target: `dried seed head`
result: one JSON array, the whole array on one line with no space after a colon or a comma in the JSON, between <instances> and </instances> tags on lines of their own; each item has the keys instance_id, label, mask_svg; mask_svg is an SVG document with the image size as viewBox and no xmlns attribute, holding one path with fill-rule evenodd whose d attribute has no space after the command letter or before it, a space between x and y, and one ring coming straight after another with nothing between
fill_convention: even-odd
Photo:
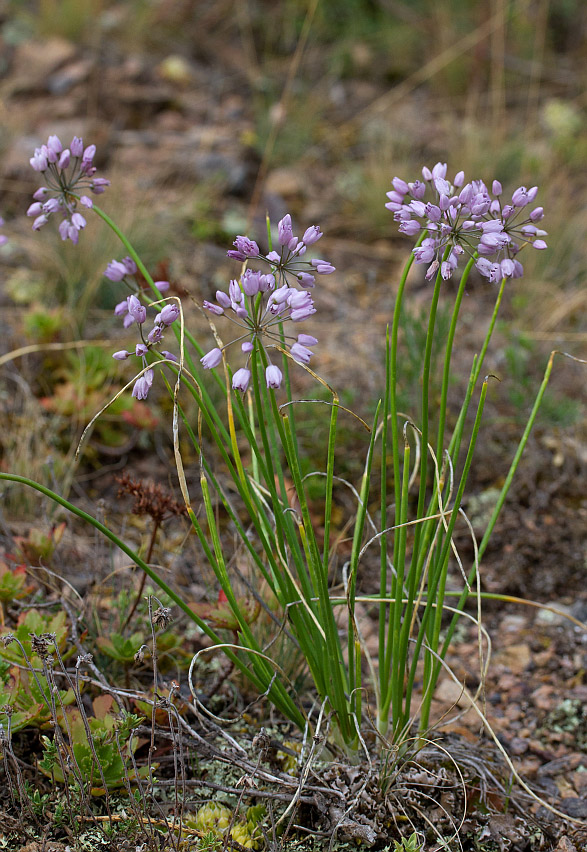
<instances>
[{"instance_id":1,"label":"dried seed head","mask_svg":"<svg viewBox=\"0 0 587 852\"><path fill-rule=\"evenodd\" d=\"M253 748L258 749L261 753L265 753L269 750L271 743L271 739L267 733L264 727L262 727L259 732L259 733L255 735L252 742Z\"/></svg>"},{"instance_id":2,"label":"dried seed head","mask_svg":"<svg viewBox=\"0 0 587 852\"><path fill-rule=\"evenodd\" d=\"M149 649L147 645L143 644L134 655L134 659L136 663L143 663L145 656L145 652L149 652Z\"/></svg>"},{"instance_id":3,"label":"dried seed head","mask_svg":"<svg viewBox=\"0 0 587 852\"><path fill-rule=\"evenodd\" d=\"M160 606L153 612L152 621L154 625L161 629L165 629L172 621L172 612L170 608Z\"/></svg>"},{"instance_id":4,"label":"dried seed head","mask_svg":"<svg viewBox=\"0 0 587 852\"><path fill-rule=\"evenodd\" d=\"M54 644L54 637L52 634L46 633L39 635L32 633L30 634L31 642L31 651L37 656L42 659L48 659L50 655L49 647Z\"/></svg>"}]
</instances>

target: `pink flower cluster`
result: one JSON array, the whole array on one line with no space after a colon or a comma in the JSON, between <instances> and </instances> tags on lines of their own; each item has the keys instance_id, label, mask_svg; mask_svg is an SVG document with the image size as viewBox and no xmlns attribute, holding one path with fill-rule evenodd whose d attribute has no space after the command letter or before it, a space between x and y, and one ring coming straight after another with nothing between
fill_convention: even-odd
<instances>
[{"instance_id":1,"label":"pink flower cluster","mask_svg":"<svg viewBox=\"0 0 587 852\"><path fill-rule=\"evenodd\" d=\"M523 276L523 268L517 256L522 247L529 244L536 249L544 249L548 246L542 238L546 233L535 225L543 218L543 207L536 207L527 215L522 212L536 197L539 188L518 187L513 194L510 203L502 203L502 187L499 181L493 180L491 193L483 181L475 180L465 184L464 172L458 172L451 183L446 177L447 163L437 163L432 169L422 168L423 179L408 183L400 177L393 177L393 190L387 193L389 201L385 206L392 212L401 232L410 236L416 236L426 231L427 235L413 251L416 264L428 264L426 279L431 279L440 271L444 280L450 279L462 255L477 256L476 266L480 273L492 281Z\"/></svg>"},{"instance_id":2,"label":"pink flower cluster","mask_svg":"<svg viewBox=\"0 0 587 852\"><path fill-rule=\"evenodd\" d=\"M312 226L306 230L301 240L293 234L291 218L288 213L278 224L278 239L279 251L272 250L266 255L262 254L257 243L246 236L238 236L234 242L235 249L228 250L228 256L239 261L257 260L266 264L269 271L263 272L246 268L238 280L231 280L227 292L220 290L216 291L216 302L204 301L203 307L216 316L226 316L243 331L223 348L215 347L204 355L201 362L205 369L212 369L221 363L224 350L234 343L241 342L241 350L246 356L246 365L233 373L232 388L245 392L252 378L249 363L256 344L263 350L266 362L265 379L268 388L279 388L283 380L282 370L272 363L268 349L285 343L292 357L301 364L308 364L313 354L310 348L318 342L315 337L303 333L285 334L282 327L285 322L300 323L316 312L313 300L308 290L315 286L315 275L330 274L335 268L327 261L314 258L308 261L304 258L307 248L323 237L319 226Z\"/></svg>"},{"instance_id":3,"label":"pink flower cluster","mask_svg":"<svg viewBox=\"0 0 587 852\"><path fill-rule=\"evenodd\" d=\"M83 140L75 135L68 148L64 148L58 136L52 134L47 143L36 149L30 163L34 170L43 174L46 184L42 186L33 194L34 202L27 210L27 216L34 217L33 230L39 230L46 224L53 213L59 213L64 217L59 226L59 232L63 240L69 239L74 243L78 242L79 232L86 227L86 219L78 209L78 205L90 210L93 205L92 201L85 193L86 189L96 194L101 194L110 185L110 181L104 178L95 178L96 167L92 164L97 149L95 145L84 147Z\"/></svg>"},{"instance_id":4,"label":"pink flower cluster","mask_svg":"<svg viewBox=\"0 0 587 852\"><path fill-rule=\"evenodd\" d=\"M175 302L166 304L156 316L153 327L145 337L143 326L147 318L147 309L134 293L116 305L114 315L124 317L123 322L125 329L136 323L138 327L141 341L136 345L134 355L141 359L142 367L145 371L136 381L131 395L140 400L146 399L153 382L154 373L152 369L145 369L149 366L146 357L149 351L163 341L163 331L175 322L180 315L180 308ZM133 354L129 351L124 349L114 353L112 357L118 360L125 360ZM161 354L166 358L177 361L176 356L166 350L161 350Z\"/></svg>"}]
</instances>

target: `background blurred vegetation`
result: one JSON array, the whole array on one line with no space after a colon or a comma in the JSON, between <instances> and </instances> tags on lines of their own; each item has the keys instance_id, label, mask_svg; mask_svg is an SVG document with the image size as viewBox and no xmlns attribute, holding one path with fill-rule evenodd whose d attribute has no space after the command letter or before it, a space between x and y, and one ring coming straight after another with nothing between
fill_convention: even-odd
<instances>
[{"instance_id":1,"label":"background blurred vegetation","mask_svg":"<svg viewBox=\"0 0 587 852\"><path fill-rule=\"evenodd\" d=\"M125 228L150 267L169 261L172 274L190 280L202 245L212 257L201 262L201 299L226 279L221 259L232 234L258 223L275 195L280 216L285 202L298 221L320 221L332 244L343 252L338 272L346 294L335 293L343 306L328 321L361 323L374 308L389 311L398 268L410 247L399 236L383 201L393 175L415 178L423 164L448 160L450 172L500 179L510 191L518 185L539 185L549 243L548 252L524 253L525 277L509 289L505 310L513 330L504 331L496 362L512 380L503 397L510 409L495 416L523 420L547 353L556 346L580 356L586 336L585 169L587 150L584 78L587 26L587 5L579 0L299 0L0 0L0 95L3 103L0 158L23 133L30 148L51 130L52 113L59 123L65 110L58 91L47 91L44 110L28 109L34 96L13 97L11 57L28 41L42 54L49 40L62 39L76 46L76 60L89 60L93 67L82 99L84 121L106 141L98 146L112 181L107 208ZM61 244L52 232L32 235L21 213L28 203L29 185L0 182L0 210L20 218L21 255L5 245L0 254L9 267L3 286L16 305L25 341L74 340L90 332L105 338L112 334L111 309L118 295L100 273L118 248L104 228L96 229L97 239L84 239L83 252ZM219 123L214 110L234 93L245 105L226 112L227 135L234 138L236 167L245 162L249 177L230 189L224 162L198 176L182 175L180 154L172 177L148 177L140 162L117 161L117 136L154 133L153 146L166 147L166 126L187 134L194 127L193 105L206 102L206 116L215 118L208 144L214 152ZM124 89L129 68L142 88L168 86L162 100L120 107L102 71L121 68L116 84ZM565 402L579 374L565 366L567 376L544 409L548 422L573 425L581 419L580 399ZM406 407L417 381L410 359L411 339L418 337L420 307L417 298L406 324ZM483 318L484 285L472 285L478 298L465 317L469 331ZM49 395L56 389L32 382L32 397ZM31 442L26 464L39 455ZM42 421L57 410L46 403Z\"/></svg>"}]
</instances>

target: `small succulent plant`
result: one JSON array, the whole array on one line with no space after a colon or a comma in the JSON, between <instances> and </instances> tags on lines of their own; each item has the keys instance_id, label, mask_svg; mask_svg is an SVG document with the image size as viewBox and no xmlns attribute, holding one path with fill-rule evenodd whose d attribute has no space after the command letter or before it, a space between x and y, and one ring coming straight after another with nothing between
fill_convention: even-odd
<instances>
[{"instance_id":1,"label":"small succulent plant","mask_svg":"<svg viewBox=\"0 0 587 852\"><path fill-rule=\"evenodd\" d=\"M228 806L215 802L211 802L199 808L194 818L186 820L186 826L196 830L200 836L210 841L210 837L223 838L229 832L230 839L244 847L255 850L258 846L260 838L259 825L265 813L264 806L253 806L247 809L244 819L234 819L234 813Z\"/></svg>"}]
</instances>

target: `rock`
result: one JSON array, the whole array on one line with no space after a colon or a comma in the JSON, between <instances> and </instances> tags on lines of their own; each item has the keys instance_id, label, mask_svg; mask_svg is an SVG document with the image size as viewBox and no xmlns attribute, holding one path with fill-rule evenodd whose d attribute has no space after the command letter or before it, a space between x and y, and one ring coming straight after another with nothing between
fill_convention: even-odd
<instances>
[{"instance_id":1,"label":"rock","mask_svg":"<svg viewBox=\"0 0 587 852\"><path fill-rule=\"evenodd\" d=\"M66 64L74 59L77 53L77 48L67 40L56 37L46 39L42 42L32 41L22 42L15 51L14 60L14 76L10 83L10 90L12 94L39 90L46 91L48 87L48 80L52 75Z\"/></svg>"},{"instance_id":2,"label":"rock","mask_svg":"<svg viewBox=\"0 0 587 852\"><path fill-rule=\"evenodd\" d=\"M516 756L519 756L526 753L528 751L529 747L527 740L519 737L513 737L509 744L509 749L510 753Z\"/></svg>"},{"instance_id":3,"label":"rock","mask_svg":"<svg viewBox=\"0 0 587 852\"><path fill-rule=\"evenodd\" d=\"M531 652L529 647L526 643L507 646L496 654L494 659L496 666L500 665L507 669L514 674L521 674L529 664L531 659Z\"/></svg>"},{"instance_id":4,"label":"rock","mask_svg":"<svg viewBox=\"0 0 587 852\"><path fill-rule=\"evenodd\" d=\"M584 768L582 771L580 769L572 773L571 779L575 790L581 795L587 798L587 772Z\"/></svg>"},{"instance_id":5,"label":"rock","mask_svg":"<svg viewBox=\"0 0 587 852\"><path fill-rule=\"evenodd\" d=\"M555 690L553 686L549 684L544 684L532 692L531 697L535 706L539 709L544 710L552 710L553 704L555 700L553 697Z\"/></svg>"},{"instance_id":6,"label":"rock","mask_svg":"<svg viewBox=\"0 0 587 852\"><path fill-rule=\"evenodd\" d=\"M578 852L575 846L567 836L562 836L559 840L554 852Z\"/></svg>"},{"instance_id":7,"label":"rock","mask_svg":"<svg viewBox=\"0 0 587 852\"><path fill-rule=\"evenodd\" d=\"M565 616L566 615L571 615L571 607L555 600L548 602L548 605L560 611L560 613L555 613L548 609L544 608L539 609L535 619L535 624L546 625L556 625L571 624Z\"/></svg>"},{"instance_id":8,"label":"rock","mask_svg":"<svg viewBox=\"0 0 587 852\"><path fill-rule=\"evenodd\" d=\"M443 679L438 686L435 695L436 699L447 703L461 707L469 707L471 703L461 685L456 683L451 679Z\"/></svg>"},{"instance_id":9,"label":"rock","mask_svg":"<svg viewBox=\"0 0 587 852\"><path fill-rule=\"evenodd\" d=\"M62 95L66 93L76 85L87 80L93 66L92 60L84 59L66 65L63 69L56 72L49 77L47 83L47 87L50 93L54 95Z\"/></svg>"},{"instance_id":10,"label":"rock","mask_svg":"<svg viewBox=\"0 0 587 852\"><path fill-rule=\"evenodd\" d=\"M560 809L572 817L582 819L587 818L587 800L582 797L567 797L562 799L560 805Z\"/></svg>"}]
</instances>

